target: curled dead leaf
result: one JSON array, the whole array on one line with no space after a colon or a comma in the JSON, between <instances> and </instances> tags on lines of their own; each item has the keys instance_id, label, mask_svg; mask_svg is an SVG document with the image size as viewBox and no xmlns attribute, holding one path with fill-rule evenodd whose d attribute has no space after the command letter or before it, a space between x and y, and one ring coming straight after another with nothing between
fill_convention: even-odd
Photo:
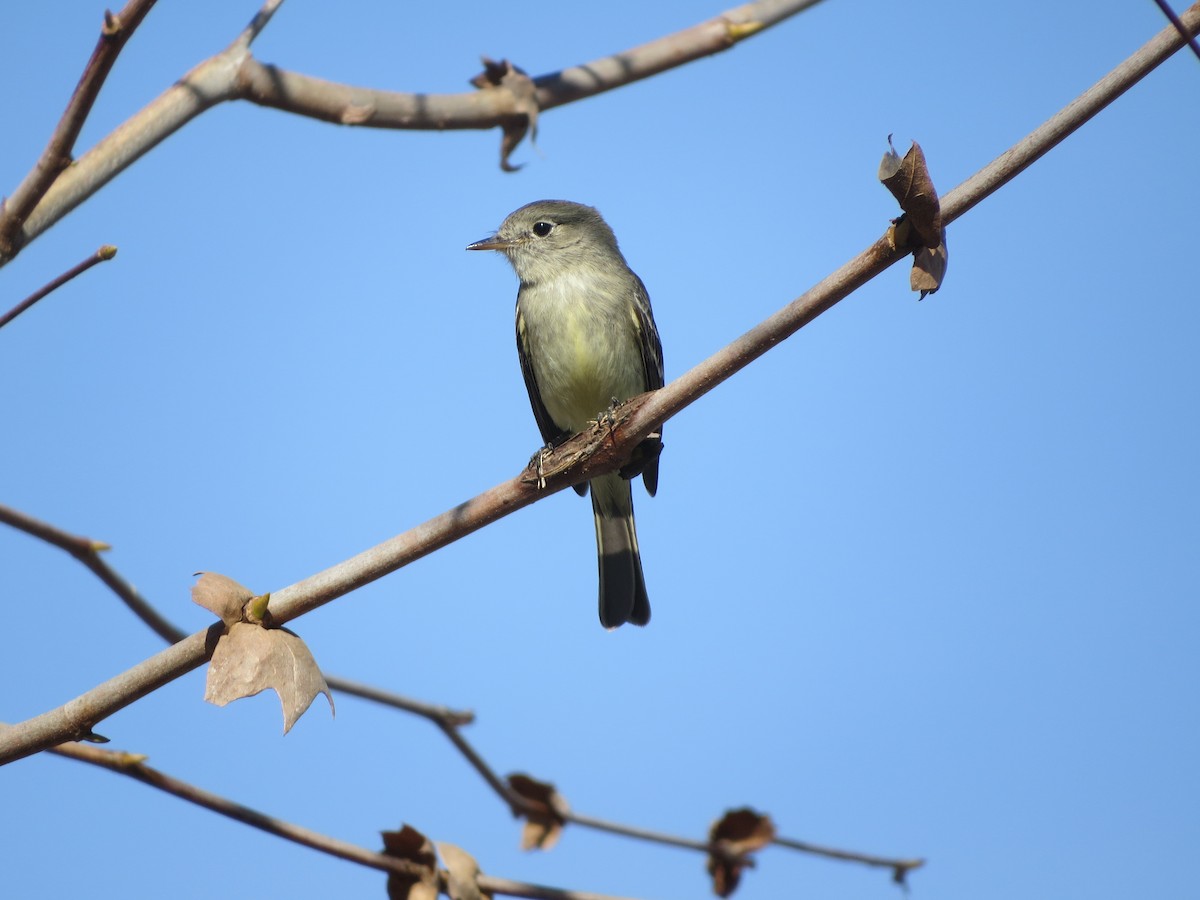
<instances>
[{"instance_id":1,"label":"curled dead leaf","mask_svg":"<svg viewBox=\"0 0 1200 900\"><path fill-rule=\"evenodd\" d=\"M920 299L938 290L944 277L948 262L945 234L943 229L943 238L936 248L922 248L915 253L913 265L910 275L910 285L912 290L920 292Z\"/></svg>"},{"instance_id":2,"label":"curled dead leaf","mask_svg":"<svg viewBox=\"0 0 1200 900\"><path fill-rule=\"evenodd\" d=\"M491 900L491 895L483 891L478 884L480 868L474 857L456 845L442 842L438 842L436 846L440 857L448 873L446 891L452 900Z\"/></svg>"},{"instance_id":3,"label":"curled dead leaf","mask_svg":"<svg viewBox=\"0 0 1200 900\"><path fill-rule=\"evenodd\" d=\"M537 91L535 83L523 70L506 60L495 61L483 55L484 71L473 77L469 83L482 90L505 90L512 96L514 115L507 117L502 125L501 167L504 172L515 172L522 167L509 162L509 157L528 132L532 146L536 144L538 117L540 110L537 100Z\"/></svg>"},{"instance_id":4,"label":"curled dead leaf","mask_svg":"<svg viewBox=\"0 0 1200 900\"><path fill-rule=\"evenodd\" d=\"M879 178L893 195L906 215L920 239L922 246L936 247L941 238L942 226L940 215L940 203L921 148L915 141L902 159L897 155L889 135L889 149L880 163Z\"/></svg>"},{"instance_id":5,"label":"curled dead leaf","mask_svg":"<svg viewBox=\"0 0 1200 900\"><path fill-rule=\"evenodd\" d=\"M244 605L255 596L251 591L232 579L217 573L206 572L198 573L199 579L192 589L192 601L216 614L227 625L242 621Z\"/></svg>"},{"instance_id":6,"label":"curled dead leaf","mask_svg":"<svg viewBox=\"0 0 1200 900\"><path fill-rule=\"evenodd\" d=\"M383 854L410 862L415 874L407 875L393 872L389 873L387 888L389 900L436 900L439 893L437 867L437 857L431 841L420 832L405 823L399 831L385 831L381 833L384 845Z\"/></svg>"},{"instance_id":7,"label":"curled dead leaf","mask_svg":"<svg viewBox=\"0 0 1200 900\"><path fill-rule=\"evenodd\" d=\"M531 804L532 808L524 813L525 823L522 831L521 850L539 849L548 851L557 844L566 822L567 803L552 783L542 782L520 773L507 775L507 783L512 790Z\"/></svg>"},{"instance_id":8,"label":"curled dead leaf","mask_svg":"<svg viewBox=\"0 0 1200 900\"><path fill-rule=\"evenodd\" d=\"M268 688L275 690L283 708L285 735L309 707L317 694L324 693L333 712L334 702L325 680L308 648L298 636L286 629L265 627L244 622L235 622L218 641L213 653L207 676L205 699L219 706L240 698L254 695Z\"/></svg>"},{"instance_id":9,"label":"curled dead leaf","mask_svg":"<svg viewBox=\"0 0 1200 900\"><path fill-rule=\"evenodd\" d=\"M897 154L889 136L889 149L881 161L878 175L880 180L894 196L905 214L890 227L886 237L893 248L914 252L914 261L910 281L912 289L921 293L921 299L939 288L944 277L948 261L945 230L942 225L939 200L922 149L915 141L903 158Z\"/></svg>"},{"instance_id":10,"label":"curled dead leaf","mask_svg":"<svg viewBox=\"0 0 1200 900\"><path fill-rule=\"evenodd\" d=\"M713 848L707 860L707 869L713 880L713 891L720 897L729 897L737 887L744 869L754 864L750 854L770 844L775 836L775 828L770 818L749 808L728 810L722 818L712 824L709 834L709 841Z\"/></svg>"}]
</instances>

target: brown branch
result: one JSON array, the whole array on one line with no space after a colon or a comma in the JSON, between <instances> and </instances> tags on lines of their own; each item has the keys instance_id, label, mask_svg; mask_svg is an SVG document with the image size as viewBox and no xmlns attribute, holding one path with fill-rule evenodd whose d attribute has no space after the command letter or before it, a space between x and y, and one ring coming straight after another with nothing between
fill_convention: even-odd
<instances>
[{"instance_id":1,"label":"brown branch","mask_svg":"<svg viewBox=\"0 0 1200 900\"><path fill-rule=\"evenodd\" d=\"M419 877L422 869L412 862L370 850L273 817L173 777L146 765L142 755L107 750L71 743L49 748L51 753L97 766L128 777L226 817L303 846L353 863L391 873ZM562 889L498 878L481 874L477 879L478 887L490 893L546 900L623 900L609 895ZM448 879L446 872L439 872L439 890L447 894ZM0 723L0 732L6 726Z\"/></svg>"},{"instance_id":2,"label":"brown branch","mask_svg":"<svg viewBox=\"0 0 1200 900\"><path fill-rule=\"evenodd\" d=\"M43 198L53 183L70 163L75 142L117 57L128 40L154 4L156 0L130 0L117 16L105 10L104 22L98 42L57 126L37 163L0 209L0 259L9 258L20 250L20 242L14 244L27 217Z\"/></svg>"},{"instance_id":3,"label":"brown branch","mask_svg":"<svg viewBox=\"0 0 1200 900\"><path fill-rule=\"evenodd\" d=\"M104 245L89 257L57 277L24 299L6 313L0 316L0 329L6 325L46 296L97 264L114 258L117 252L117 248L110 245Z\"/></svg>"},{"instance_id":4,"label":"brown branch","mask_svg":"<svg viewBox=\"0 0 1200 900\"><path fill-rule=\"evenodd\" d=\"M37 203L20 216L8 243L0 243L0 267L9 262L26 245L74 209L157 144L209 108L226 101L243 100L338 124L409 130L484 129L502 126L527 116L510 90L494 88L455 94L402 93L338 84L258 62L250 53L250 45L282 1L268 0L248 27L224 51L204 61L98 143L58 177ZM721 51L816 4L820 0L758 0L730 10L713 19L630 50L533 79L538 108L543 110L590 97Z\"/></svg>"},{"instance_id":5,"label":"brown branch","mask_svg":"<svg viewBox=\"0 0 1200 900\"><path fill-rule=\"evenodd\" d=\"M280 625L376 580L456 540L569 485L619 468L633 448L657 427L897 261L902 256L883 238L758 326L665 387L627 403L615 412L616 424L575 436L551 454L545 466L545 489L539 491L537 474L528 471L402 534L300 582L272 593L271 611ZM198 632L64 705L0 732L0 765L89 733L96 723L166 683L200 666L212 652L208 631ZM943 221L949 223L994 192L1179 48L1183 41L1174 28L1167 28L1042 127L943 198ZM1200 26L1199 1L1181 17L1189 31ZM220 623L209 631L220 633Z\"/></svg>"}]
</instances>

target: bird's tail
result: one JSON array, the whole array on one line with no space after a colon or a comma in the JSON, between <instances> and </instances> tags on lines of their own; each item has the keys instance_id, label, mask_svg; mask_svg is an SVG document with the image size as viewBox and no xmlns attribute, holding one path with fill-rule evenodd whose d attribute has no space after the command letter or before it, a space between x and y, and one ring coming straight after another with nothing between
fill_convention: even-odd
<instances>
[{"instance_id":1,"label":"bird's tail","mask_svg":"<svg viewBox=\"0 0 1200 900\"><path fill-rule=\"evenodd\" d=\"M650 620L650 608L642 570L634 517L630 482L617 475L607 475L590 481L597 539L599 567L599 617L603 627L611 629L628 622L643 626Z\"/></svg>"}]
</instances>

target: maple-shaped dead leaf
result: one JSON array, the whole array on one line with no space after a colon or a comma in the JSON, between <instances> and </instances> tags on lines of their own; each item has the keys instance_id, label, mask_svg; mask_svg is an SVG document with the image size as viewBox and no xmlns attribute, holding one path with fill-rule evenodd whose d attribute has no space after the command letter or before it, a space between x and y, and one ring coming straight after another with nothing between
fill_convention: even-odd
<instances>
[{"instance_id":1,"label":"maple-shaped dead leaf","mask_svg":"<svg viewBox=\"0 0 1200 900\"><path fill-rule=\"evenodd\" d=\"M436 900L438 893L437 857L431 841L420 832L405 823L399 831L383 831L384 854L405 860L412 864L417 874L410 876L394 872L389 873L387 887L389 900Z\"/></svg>"},{"instance_id":2,"label":"maple-shaped dead leaf","mask_svg":"<svg viewBox=\"0 0 1200 900\"><path fill-rule=\"evenodd\" d=\"M282 704L285 735L320 693L325 694L333 713L334 702L325 680L310 651L298 636L284 628L270 628L238 621L219 639L211 659L206 684L205 700L221 707L234 700L255 695L269 688L275 690Z\"/></svg>"},{"instance_id":3,"label":"maple-shaped dead leaf","mask_svg":"<svg viewBox=\"0 0 1200 900\"><path fill-rule=\"evenodd\" d=\"M887 236L893 248L914 251L914 262L910 282L912 289L921 293L921 299L940 288L948 263L945 230L941 223L940 203L921 148L915 141L902 159L897 153L888 136L889 150L884 156L879 166L879 179L894 196L904 212L903 216L893 222Z\"/></svg>"},{"instance_id":4,"label":"maple-shaped dead leaf","mask_svg":"<svg viewBox=\"0 0 1200 900\"><path fill-rule=\"evenodd\" d=\"M713 892L721 897L729 897L738 885L743 870L754 864L749 855L769 844L775 838L775 828L770 818L749 808L743 808L728 811L710 827L709 842L719 849L710 853L707 862L707 869L713 880Z\"/></svg>"},{"instance_id":5,"label":"maple-shaped dead leaf","mask_svg":"<svg viewBox=\"0 0 1200 900\"><path fill-rule=\"evenodd\" d=\"M299 637L287 629L270 627L269 594L257 596L238 582L217 573L198 573L201 577L192 590L193 601L220 616L226 627L226 633L219 638L213 652L207 676L205 699L219 706L270 688L276 691L283 708L285 735L308 708L318 693L324 693L333 711L334 702L324 678L311 653Z\"/></svg>"},{"instance_id":6,"label":"maple-shaped dead leaf","mask_svg":"<svg viewBox=\"0 0 1200 900\"><path fill-rule=\"evenodd\" d=\"M538 849L548 851L557 844L566 821L567 803L552 783L542 782L520 773L507 775L507 783L512 790L536 807L524 813L525 823L522 831L521 850Z\"/></svg>"},{"instance_id":7,"label":"maple-shaped dead leaf","mask_svg":"<svg viewBox=\"0 0 1200 900\"><path fill-rule=\"evenodd\" d=\"M491 895L480 888L477 881L481 870L475 858L456 845L442 842L436 844L440 858L448 873L446 890L451 900L491 900Z\"/></svg>"},{"instance_id":8,"label":"maple-shaped dead leaf","mask_svg":"<svg viewBox=\"0 0 1200 900\"><path fill-rule=\"evenodd\" d=\"M536 143L539 108L537 101L537 90L534 82L523 70L506 60L495 61L483 55L484 71L471 79L470 84L482 90L506 90L513 96L515 115L508 117L502 125L501 167L504 172L514 172L520 169L521 165L514 165L509 162L509 156L528 132L532 144Z\"/></svg>"}]
</instances>

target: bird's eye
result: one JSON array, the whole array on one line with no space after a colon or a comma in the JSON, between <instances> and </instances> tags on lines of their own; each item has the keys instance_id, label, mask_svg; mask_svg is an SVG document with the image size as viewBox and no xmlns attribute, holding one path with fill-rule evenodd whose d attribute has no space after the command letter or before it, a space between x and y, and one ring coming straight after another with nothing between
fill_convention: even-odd
<instances>
[{"instance_id":1,"label":"bird's eye","mask_svg":"<svg viewBox=\"0 0 1200 900\"><path fill-rule=\"evenodd\" d=\"M546 221L539 221L533 225L532 230L535 235L539 237L545 237L551 232L554 226L553 223Z\"/></svg>"}]
</instances>

